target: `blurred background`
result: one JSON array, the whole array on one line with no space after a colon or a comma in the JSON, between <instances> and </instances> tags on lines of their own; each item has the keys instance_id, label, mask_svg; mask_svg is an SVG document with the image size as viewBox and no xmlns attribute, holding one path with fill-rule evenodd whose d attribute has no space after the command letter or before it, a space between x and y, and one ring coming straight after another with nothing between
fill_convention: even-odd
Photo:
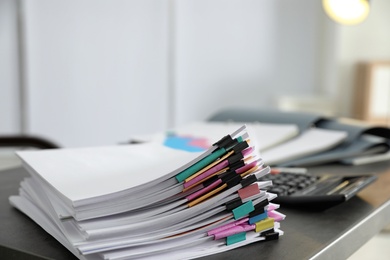
<instances>
[{"instance_id":1,"label":"blurred background","mask_svg":"<svg viewBox=\"0 0 390 260\"><path fill-rule=\"evenodd\" d=\"M357 118L390 126L390 0L371 0L368 18L358 25L340 25L326 16L321 0L111 0L74 0L62 1L40 0L0 0L0 135L36 135L52 140L62 147L109 145L126 141L133 136L155 133L191 122L206 119L225 108L240 107L259 109L272 108L318 112L325 115ZM380 247L385 251L387 247L374 244L375 249L367 250L369 256ZM0 163L3 168L13 161L8 158ZM379 243L388 244L388 235Z\"/></svg>"},{"instance_id":2,"label":"blurred background","mask_svg":"<svg viewBox=\"0 0 390 260\"><path fill-rule=\"evenodd\" d=\"M206 119L216 112L228 107L275 108L309 110L330 115L355 117L355 95L359 91L356 78L358 63L390 61L390 0L374 0L370 2L371 9L367 19L359 25L345 26L332 21L325 13L320 0L269 1L265 0L126 0L103 1L89 0L52 1L48 0L25 1L0 0L0 134L24 133L38 135L51 139L63 147L115 144L129 139L131 135L148 134L163 131L167 128ZM389 102L381 102L390 107Z\"/></svg>"}]
</instances>

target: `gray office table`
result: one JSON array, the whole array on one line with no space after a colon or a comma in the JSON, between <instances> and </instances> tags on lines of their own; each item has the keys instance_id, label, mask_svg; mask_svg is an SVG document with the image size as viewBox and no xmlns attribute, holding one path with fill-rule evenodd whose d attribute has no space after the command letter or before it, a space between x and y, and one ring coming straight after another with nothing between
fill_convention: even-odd
<instances>
[{"instance_id":1,"label":"gray office table","mask_svg":"<svg viewBox=\"0 0 390 260\"><path fill-rule=\"evenodd\" d=\"M209 256L201 259L277 259L345 259L354 252L382 229L390 223L390 162L386 162L357 167L339 166L330 166L311 169L315 174L329 172L333 174L359 174L372 173L378 175L378 180L350 200L327 210L319 212L296 210L282 207L280 211L288 216L281 224L281 229L286 233L277 240L260 242L222 253ZM8 196L18 193L19 182L29 174L21 167L0 172L0 207L0 259L76 259L73 255L51 236L26 216L10 206Z\"/></svg>"}]
</instances>

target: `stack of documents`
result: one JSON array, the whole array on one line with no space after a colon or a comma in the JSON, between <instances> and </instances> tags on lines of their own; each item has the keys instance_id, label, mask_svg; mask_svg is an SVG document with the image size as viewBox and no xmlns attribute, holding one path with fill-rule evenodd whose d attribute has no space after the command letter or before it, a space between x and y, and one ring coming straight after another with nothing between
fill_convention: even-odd
<instances>
[{"instance_id":1,"label":"stack of documents","mask_svg":"<svg viewBox=\"0 0 390 260\"><path fill-rule=\"evenodd\" d=\"M297 166L302 167L321 165L331 163L360 164L388 160L390 149L390 128L378 125L370 125L362 121L350 119L329 117L318 114L312 113L272 110L236 109L224 110L216 114L209 119L213 124L218 122L221 124L260 122L263 124L272 124L279 125L294 124L299 130L299 134L293 138L286 140L278 145L274 146L270 149L261 149L263 158L266 164L273 166L284 167L293 167ZM275 135L272 131L271 134L266 136L258 136L263 139L267 139Z\"/></svg>"},{"instance_id":2,"label":"stack of documents","mask_svg":"<svg viewBox=\"0 0 390 260\"><path fill-rule=\"evenodd\" d=\"M270 165L279 165L288 161L292 161L334 148L347 138L347 132L315 128L310 128L299 134L299 129L298 125L290 124L265 123L253 122L244 122L258 138L257 143L257 147L265 164ZM164 142L173 147L180 147L182 143L183 137L201 136L205 139L204 143L208 146L207 141L213 140L222 135L227 131L232 131L242 125L242 122L236 122L200 121L177 127L165 133L160 133L149 136L143 136L133 137L133 141L140 142L155 142L159 143Z\"/></svg>"},{"instance_id":3,"label":"stack of documents","mask_svg":"<svg viewBox=\"0 0 390 260\"><path fill-rule=\"evenodd\" d=\"M277 211L279 205L271 203L277 195L267 192L272 182L258 180L270 172L270 168L264 165L252 136L245 125L227 135L205 150L193 151L178 149L155 142L120 146L64 149L19 152L18 154L31 176L21 182L19 195L10 197L10 203L28 216L59 241L79 259L191 259L233 249L253 242L276 239L284 233L280 230L280 222L286 217ZM185 144L189 147L201 147L201 143L191 140Z\"/></svg>"},{"instance_id":4,"label":"stack of documents","mask_svg":"<svg viewBox=\"0 0 390 260\"><path fill-rule=\"evenodd\" d=\"M133 136L131 141L138 142L168 142L173 145L180 145L179 141L183 139L183 137L198 137L199 144L205 147L211 146L210 141L216 140L227 132L231 132L240 127L244 123L232 122L222 122L202 121L199 121L179 126L167 131L167 133L161 133L145 136ZM254 136L251 138L258 137L256 143L259 150L263 152L278 146L298 136L299 132L298 126L294 124L281 124L252 122L245 122L246 126L250 129Z\"/></svg>"}]
</instances>

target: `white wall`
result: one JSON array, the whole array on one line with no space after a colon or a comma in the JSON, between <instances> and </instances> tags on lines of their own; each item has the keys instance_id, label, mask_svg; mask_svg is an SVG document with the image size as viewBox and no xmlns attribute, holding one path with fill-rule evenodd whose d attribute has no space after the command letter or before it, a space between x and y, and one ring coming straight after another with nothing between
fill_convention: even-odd
<instances>
[{"instance_id":1,"label":"white wall","mask_svg":"<svg viewBox=\"0 0 390 260\"><path fill-rule=\"evenodd\" d=\"M175 65L176 71L175 88L176 92L175 101L176 107L175 122L180 125L193 120L205 119L218 110L228 106L244 106L257 107L272 106L276 97L280 95L298 95L315 93L319 91L319 74L318 69L321 62L321 57L318 53L321 46L320 42L324 17L321 8L320 1L302 0L289 1L245 0L183 0L177 1L176 12L176 50Z\"/></svg>"},{"instance_id":2,"label":"white wall","mask_svg":"<svg viewBox=\"0 0 390 260\"><path fill-rule=\"evenodd\" d=\"M21 132L19 113L19 94L18 53L17 20L17 10L16 1L10 0L0 0L0 134L13 134Z\"/></svg>"},{"instance_id":3,"label":"white wall","mask_svg":"<svg viewBox=\"0 0 390 260\"><path fill-rule=\"evenodd\" d=\"M371 2L371 10L367 20L360 24L355 26L339 26L339 43L338 41L339 50L337 63L335 68L339 71L338 85L339 91L340 111L347 116L351 116L352 109L353 95L356 90L356 64L363 61L390 60L390 1L386 0L376 0Z\"/></svg>"},{"instance_id":4,"label":"white wall","mask_svg":"<svg viewBox=\"0 0 390 260\"><path fill-rule=\"evenodd\" d=\"M257 107L274 106L276 98L281 95L312 95L324 92L323 78L322 69L331 67L333 60L320 51L333 34L334 25L325 20L320 1L304 0L285 1L281 0L122 0L106 1L102 0L64 1L37 0L24 2L26 41L25 49L26 53L27 112L26 121L28 133L44 135L65 146L102 145L126 141L130 136L161 131L168 127L206 118L220 109L232 106ZM324 26L328 29L328 35L323 35ZM332 48L327 48L327 52L332 52Z\"/></svg>"},{"instance_id":5,"label":"white wall","mask_svg":"<svg viewBox=\"0 0 390 260\"><path fill-rule=\"evenodd\" d=\"M28 107L28 131L49 137L64 146L102 145L127 141L131 135L144 133L161 131L166 128L168 115L167 66L167 1L156 0L128 1L124 0L106 1L102 0L66 1L36 0L38 1L25 1L26 26L27 38L26 49L27 53Z\"/></svg>"}]
</instances>

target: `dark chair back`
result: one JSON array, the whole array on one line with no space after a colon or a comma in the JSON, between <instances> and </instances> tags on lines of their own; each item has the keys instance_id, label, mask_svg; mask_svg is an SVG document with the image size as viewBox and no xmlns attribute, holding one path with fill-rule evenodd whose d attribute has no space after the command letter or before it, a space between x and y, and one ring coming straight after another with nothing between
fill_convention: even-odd
<instances>
[{"instance_id":1,"label":"dark chair back","mask_svg":"<svg viewBox=\"0 0 390 260\"><path fill-rule=\"evenodd\" d=\"M51 141L41 137L24 135L10 135L8 136L0 136L0 147L23 147L30 148L47 149L60 148L58 145Z\"/></svg>"}]
</instances>

